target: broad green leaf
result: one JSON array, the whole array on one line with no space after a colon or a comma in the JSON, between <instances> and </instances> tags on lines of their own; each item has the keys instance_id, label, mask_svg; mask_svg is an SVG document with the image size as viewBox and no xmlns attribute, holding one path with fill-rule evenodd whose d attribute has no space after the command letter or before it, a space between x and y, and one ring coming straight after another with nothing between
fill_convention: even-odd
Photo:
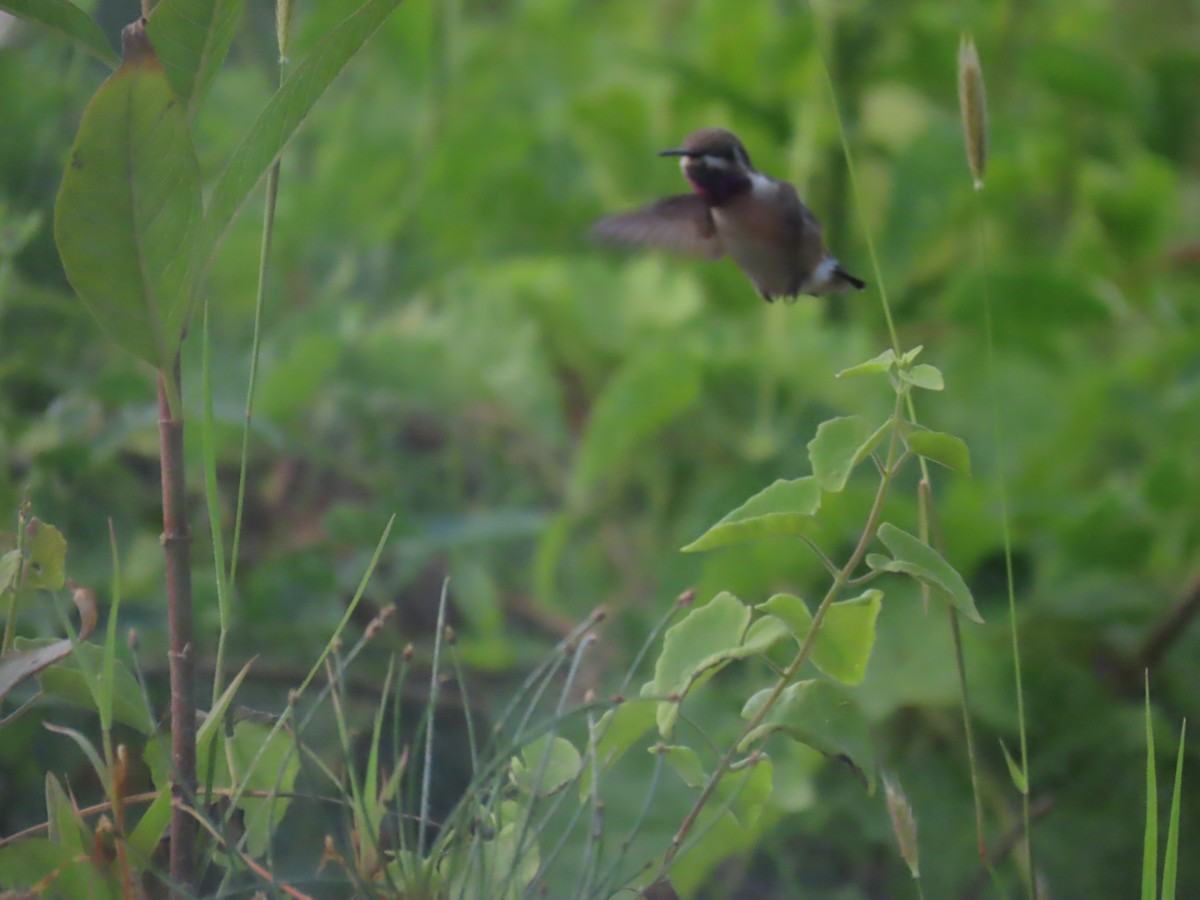
<instances>
[{"instance_id":1,"label":"broad green leaf","mask_svg":"<svg viewBox=\"0 0 1200 900\"><path fill-rule=\"evenodd\" d=\"M715 787L713 804L723 806L731 801L730 811L743 827L753 825L772 796L773 766L771 759L764 754L749 764L726 772Z\"/></svg>"},{"instance_id":2,"label":"broad green leaf","mask_svg":"<svg viewBox=\"0 0 1200 900\"><path fill-rule=\"evenodd\" d=\"M48 772L45 778L45 796L49 839L77 854L86 854L85 841L88 836L81 817L68 795L54 775Z\"/></svg>"},{"instance_id":3,"label":"broad green leaf","mask_svg":"<svg viewBox=\"0 0 1200 900\"><path fill-rule=\"evenodd\" d=\"M921 430L912 430L905 439L907 445L917 454L954 470L971 475L970 454L967 445L961 438L947 433Z\"/></svg>"},{"instance_id":4,"label":"broad green leaf","mask_svg":"<svg viewBox=\"0 0 1200 900\"><path fill-rule=\"evenodd\" d=\"M0 556L0 600L4 599L2 594L14 590L18 580L23 560L21 550L13 549Z\"/></svg>"},{"instance_id":5,"label":"broad green leaf","mask_svg":"<svg viewBox=\"0 0 1200 900\"><path fill-rule=\"evenodd\" d=\"M52 525L33 519L29 525L32 535L29 547L28 574L24 586L55 591L62 589L65 583L65 566L67 543L60 531Z\"/></svg>"},{"instance_id":6,"label":"broad green leaf","mask_svg":"<svg viewBox=\"0 0 1200 900\"><path fill-rule=\"evenodd\" d=\"M456 852L447 853L438 864L438 873L448 888L437 896L469 898L473 900L519 900L527 895L527 887L537 875L540 867L540 856L537 842L530 839L526 829L520 822L510 822L502 827L491 840L460 841Z\"/></svg>"},{"instance_id":7,"label":"broad green leaf","mask_svg":"<svg viewBox=\"0 0 1200 900\"><path fill-rule=\"evenodd\" d=\"M194 112L206 93L222 63L241 19L243 0L162 0L153 10L148 20L147 31L173 90L190 112Z\"/></svg>"},{"instance_id":8,"label":"broad green leaf","mask_svg":"<svg viewBox=\"0 0 1200 900\"><path fill-rule=\"evenodd\" d=\"M896 356L894 351L890 348L871 359L838 372L835 377L839 378L869 374L890 372L896 362Z\"/></svg>"},{"instance_id":9,"label":"broad green leaf","mask_svg":"<svg viewBox=\"0 0 1200 900\"><path fill-rule=\"evenodd\" d=\"M576 500L581 499L639 443L653 436L669 421L696 401L700 390L700 369L695 359L689 354L665 349L656 349L631 358L612 378L598 397L587 424L571 474L568 494Z\"/></svg>"},{"instance_id":10,"label":"broad green leaf","mask_svg":"<svg viewBox=\"0 0 1200 900\"><path fill-rule=\"evenodd\" d=\"M944 389L944 379L940 370L930 364L920 364L907 369L902 368L897 370L901 380L906 381L917 387L934 391L940 391Z\"/></svg>"},{"instance_id":11,"label":"broad green leaf","mask_svg":"<svg viewBox=\"0 0 1200 900\"><path fill-rule=\"evenodd\" d=\"M192 248L201 220L200 176L185 111L171 90L160 64L149 49L131 42L124 64L99 88L84 113L56 202L54 233L67 277L101 327L124 349L161 370L170 371L179 348L189 306Z\"/></svg>"},{"instance_id":12,"label":"broad green leaf","mask_svg":"<svg viewBox=\"0 0 1200 900\"><path fill-rule=\"evenodd\" d=\"M866 420L858 416L833 418L820 424L815 437L807 444L814 475L824 490L837 493L843 489L853 469L871 454L885 435L890 423L873 430Z\"/></svg>"},{"instance_id":13,"label":"broad green leaf","mask_svg":"<svg viewBox=\"0 0 1200 900\"><path fill-rule=\"evenodd\" d=\"M198 255L201 266L206 268L224 236L254 189L331 83L363 45L398 6L401 0L367 0L360 7L331 29L293 70L279 90L273 95L220 175L211 193Z\"/></svg>"},{"instance_id":14,"label":"broad green leaf","mask_svg":"<svg viewBox=\"0 0 1200 900\"><path fill-rule=\"evenodd\" d=\"M747 734L739 746L743 750L777 732L783 732L794 740L812 747L828 757L846 762L869 791L873 791L875 776L874 758L867 720L849 693L833 683L820 680L808 680L795 683L786 688L760 724ZM743 718L752 719L759 713L771 692L767 688L750 697L742 712Z\"/></svg>"},{"instance_id":15,"label":"broad green leaf","mask_svg":"<svg viewBox=\"0 0 1200 900\"><path fill-rule=\"evenodd\" d=\"M893 560L882 559L873 553L867 559L868 566L885 571L903 573L944 592L955 607L972 621L983 623L970 591L962 577L936 550L916 537L889 523L883 523L876 534L892 554Z\"/></svg>"},{"instance_id":16,"label":"broad green leaf","mask_svg":"<svg viewBox=\"0 0 1200 900\"><path fill-rule=\"evenodd\" d=\"M158 736L147 742L143 755L159 793L141 818L129 838L130 845L137 852L148 858L167 829L171 811L171 794L169 788L169 774L168 755ZM253 657L247 662L230 683L201 723L197 733L196 750L197 772L207 772L209 755L220 732L226 711L254 661Z\"/></svg>"},{"instance_id":17,"label":"broad green leaf","mask_svg":"<svg viewBox=\"0 0 1200 900\"><path fill-rule=\"evenodd\" d=\"M693 748L687 746L669 745L659 745L649 748L649 752L662 756L683 780L688 787L699 788L703 786L706 776L699 756Z\"/></svg>"},{"instance_id":18,"label":"broad green leaf","mask_svg":"<svg viewBox=\"0 0 1200 900\"><path fill-rule=\"evenodd\" d=\"M111 68L116 68L121 61L96 22L76 5L68 0L0 0L0 9L54 31L74 41Z\"/></svg>"},{"instance_id":19,"label":"broad green leaf","mask_svg":"<svg viewBox=\"0 0 1200 900\"><path fill-rule=\"evenodd\" d=\"M750 608L730 593L722 592L706 605L692 608L686 617L668 629L664 636L662 651L656 663L654 677L641 690L642 696L674 698L661 701L655 714L661 736L669 738L678 717L679 703L692 688L701 684L731 661L759 651L742 649L742 640L752 616Z\"/></svg>"},{"instance_id":20,"label":"broad green leaf","mask_svg":"<svg viewBox=\"0 0 1200 900\"><path fill-rule=\"evenodd\" d=\"M617 707L606 712L597 724L596 756L602 768L608 768L618 759L655 724L656 701L631 698L622 701Z\"/></svg>"},{"instance_id":21,"label":"broad green leaf","mask_svg":"<svg viewBox=\"0 0 1200 900\"><path fill-rule=\"evenodd\" d=\"M51 875L60 873L54 882L55 891L62 891L67 888L61 873L68 871L76 854L72 849L60 845L48 839L35 837L0 847L0 883L7 888L31 887ZM89 896L85 888L79 895L58 893L58 896ZM86 861L86 867L91 868L90 861Z\"/></svg>"},{"instance_id":22,"label":"broad green leaf","mask_svg":"<svg viewBox=\"0 0 1200 900\"><path fill-rule=\"evenodd\" d=\"M768 537L791 536L807 533L815 528L814 517L819 508L821 499L821 485L814 476L807 476L792 480L778 480L729 513L697 539L683 548L683 552L695 552Z\"/></svg>"},{"instance_id":23,"label":"broad green leaf","mask_svg":"<svg viewBox=\"0 0 1200 900\"><path fill-rule=\"evenodd\" d=\"M872 589L854 598L832 604L828 609L813 644L811 655L812 662L825 674L846 684L858 684L863 681L875 639L875 625L882 603L882 592ZM812 616L802 599L788 594L776 594L759 607L786 623L793 636L802 644L812 626Z\"/></svg>"},{"instance_id":24,"label":"broad green leaf","mask_svg":"<svg viewBox=\"0 0 1200 900\"><path fill-rule=\"evenodd\" d=\"M227 787L241 786L243 792L236 805L244 812L244 822L247 833L246 850L253 858L265 855L271 837L286 812L291 801L287 798L250 796L248 792L292 792L300 766L299 755L293 735L285 729L274 730L258 722L241 721L236 724L226 752L218 754L216 769L218 782ZM227 763L233 763L235 777L231 777Z\"/></svg>"},{"instance_id":25,"label":"broad green leaf","mask_svg":"<svg viewBox=\"0 0 1200 900\"><path fill-rule=\"evenodd\" d=\"M70 642L19 638L16 643L19 650L27 654L41 653L53 656L66 647L61 663L56 659L39 673L39 679L45 693L83 708L96 710L95 696L88 684L88 678L75 655L70 653ZM145 703L139 683L123 661L113 660L112 717L116 721L129 726L146 735L154 734L154 724ZM83 656L86 670L95 673L104 672L104 648L87 642L75 646L76 654Z\"/></svg>"},{"instance_id":26,"label":"broad green leaf","mask_svg":"<svg viewBox=\"0 0 1200 900\"><path fill-rule=\"evenodd\" d=\"M570 741L558 736L544 735L524 747L518 756L513 757L510 767L510 777L514 785L525 794L534 797L548 797L560 791L579 775L582 767L582 760L579 751Z\"/></svg>"}]
</instances>

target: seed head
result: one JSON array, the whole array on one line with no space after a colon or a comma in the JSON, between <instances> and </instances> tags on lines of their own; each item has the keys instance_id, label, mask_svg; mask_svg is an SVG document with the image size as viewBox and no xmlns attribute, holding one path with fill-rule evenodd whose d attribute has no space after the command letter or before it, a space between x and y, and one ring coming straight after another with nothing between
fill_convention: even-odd
<instances>
[{"instance_id":1,"label":"seed head","mask_svg":"<svg viewBox=\"0 0 1200 900\"><path fill-rule=\"evenodd\" d=\"M961 38L958 59L958 87L961 117L963 124L968 165L973 176L976 190L982 190L986 168L987 150L987 119L985 86L979 59L973 39L964 33Z\"/></svg>"}]
</instances>

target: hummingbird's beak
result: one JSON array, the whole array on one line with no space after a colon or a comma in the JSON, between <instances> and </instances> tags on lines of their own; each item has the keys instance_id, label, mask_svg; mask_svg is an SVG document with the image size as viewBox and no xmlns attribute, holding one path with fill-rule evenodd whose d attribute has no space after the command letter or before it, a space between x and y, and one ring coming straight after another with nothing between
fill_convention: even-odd
<instances>
[{"instance_id":1,"label":"hummingbird's beak","mask_svg":"<svg viewBox=\"0 0 1200 900\"><path fill-rule=\"evenodd\" d=\"M657 155L661 157L682 156L688 156L692 155L690 151L682 148L673 148L659 151Z\"/></svg>"}]
</instances>

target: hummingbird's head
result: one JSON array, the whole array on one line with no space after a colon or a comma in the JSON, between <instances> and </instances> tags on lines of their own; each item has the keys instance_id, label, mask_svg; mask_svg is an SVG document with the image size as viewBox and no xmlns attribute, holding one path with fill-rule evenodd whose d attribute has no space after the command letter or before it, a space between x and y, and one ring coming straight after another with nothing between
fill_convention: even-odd
<instances>
[{"instance_id":1,"label":"hummingbird's head","mask_svg":"<svg viewBox=\"0 0 1200 900\"><path fill-rule=\"evenodd\" d=\"M706 128L694 132L686 137L680 147L660 151L659 156L679 156L681 169L696 191L712 202L720 203L750 186L750 177L753 170L748 154L739 139L730 131L718 128Z\"/></svg>"}]
</instances>

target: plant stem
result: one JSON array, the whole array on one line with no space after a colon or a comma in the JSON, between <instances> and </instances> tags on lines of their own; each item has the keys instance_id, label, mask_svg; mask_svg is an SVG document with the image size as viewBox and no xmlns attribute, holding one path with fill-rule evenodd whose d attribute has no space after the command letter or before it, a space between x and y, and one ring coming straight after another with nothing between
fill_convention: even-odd
<instances>
[{"instance_id":1,"label":"plant stem","mask_svg":"<svg viewBox=\"0 0 1200 900\"><path fill-rule=\"evenodd\" d=\"M196 725L194 683L194 659L190 557L191 535L187 516L182 413L178 403L173 415L166 377L160 371L157 386L158 393L163 519L162 543L164 552L168 613L171 712L172 796L173 800L170 847L170 874L173 896L183 897L192 880L196 824L185 807L196 794ZM174 385L177 391L180 385L180 362L177 356L174 366Z\"/></svg>"},{"instance_id":2,"label":"plant stem","mask_svg":"<svg viewBox=\"0 0 1200 900\"><path fill-rule=\"evenodd\" d=\"M865 525L855 548L845 565L835 573L831 584L813 617L813 621L797 654L757 712L746 724L737 738L723 756L674 836L665 854L658 874L660 878L666 873L725 773L729 770L745 738L760 725L788 686L793 683L798 672L809 656L824 617L829 608L849 582L853 573L862 560L878 526L883 504L897 469L897 452L899 445L899 420L904 391L899 391L892 419L893 424L885 466Z\"/></svg>"}]
</instances>

